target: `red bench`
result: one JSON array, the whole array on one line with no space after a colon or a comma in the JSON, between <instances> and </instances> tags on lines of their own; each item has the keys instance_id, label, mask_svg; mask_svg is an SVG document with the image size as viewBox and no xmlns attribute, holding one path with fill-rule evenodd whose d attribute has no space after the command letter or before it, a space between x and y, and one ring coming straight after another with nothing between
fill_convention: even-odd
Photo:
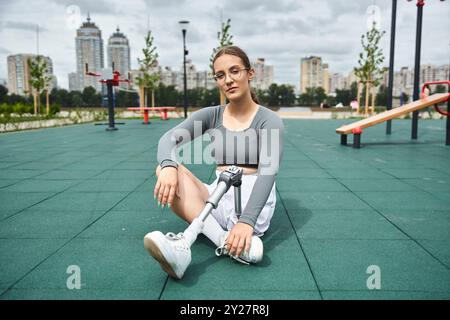
<instances>
[{"instance_id":1,"label":"red bench","mask_svg":"<svg viewBox=\"0 0 450 320\"><path fill-rule=\"evenodd\" d=\"M149 111L155 111L160 112L161 118L163 120L167 120L169 119L167 113L168 111L172 111L176 110L176 107L142 107L144 108L136 107L130 107L126 109L132 111L143 111L144 113L144 124L148 124L149 122Z\"/></svg>"}]
</instances>

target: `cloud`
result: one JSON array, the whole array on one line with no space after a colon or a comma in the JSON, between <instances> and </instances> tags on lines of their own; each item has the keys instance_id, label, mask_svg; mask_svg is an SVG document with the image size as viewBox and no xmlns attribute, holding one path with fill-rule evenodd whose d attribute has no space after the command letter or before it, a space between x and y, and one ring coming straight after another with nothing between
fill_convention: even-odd
<instances>
[{"instance_id":1,"label":"cloud","mask_svg":"<svg viewBox=\"0 0 450 320\"><path fill-rule=\"evenodd\" d=\"M94 1L90 0L76 0L78 1L70 0L49 0L50 3L58 4L56 5L61 6L67 7L75 5L79 7L82 15L86 17L87 13L94 14L110 14L119 13L116 8L115 1L99 0Z\"/></svg>"},{"instance_id":2,"label":"cloud","mask_svg":"<svg viewBox=\"0 0 450 320\"><path fill-rule=\"evenodd\" d=\"M75 30L66 26L69 15L66 10L69 5L79 5L82 21L89 10L93 22L101 29L106 53L107 41L118 25L130 41L132 69L137 67L137 58L141 56L144 45L144 36L149 26L160 57L160 64L179 71L182 64L182 35L177 21L190 20L186 43L189 55L198 70L207 70L213 47L218 45L217 35L221 21L231 17L231 31L234 43L246 50L251 59L266 58L266 63L274 66L275 82L298 84L299 80L300 59L305 56L318 55L329 64L330 72L340 72L346 74L357 64L357 55L361 51L360 36L366 32L367 8L375 3L380 9L382 30L388 31L380 42L388 65L391 0L385 0L303 0L228 0L224 1L212 0L97 0L35 0L31 2L23 0L7 1L0 0L0 42L4 50L0 50L0 78L6 78L6 55L14 53L35 52L35 22L41 22L40 52L52 58L59 85L67 88L67 73L75 70ZM427 1L424 10L422 47L422 63L448 64L450 29L450 7L447 2ZM414 66L415 27L417 6L412 2L398 1L395 67Z\"/></svg>"},{"instance_id":3,"label":"cloud","mask_svg":"<svg viewBox=\"0 0 450 320\"><path fill-rule=\"evenodd\" d=\"M38 24L29 22L11 21L5 21L0 23L0 30L4 29L21 30L32 31L36 31L37 29L37 25ZM47 32L48 30L47 28L43 27L40 24L39 28L39 32Z\"/></svg>"},{"instance_id":4,"label":"cloud","mask_svg":"<svg viewBox=\"0 0 450 320\"><path fill-rule=\"evenodd\" d=\"M0 54L3 54L8 55L12 52L11 51L5 48L1 47L0 48Z\"/></svg>"}]
</instances>

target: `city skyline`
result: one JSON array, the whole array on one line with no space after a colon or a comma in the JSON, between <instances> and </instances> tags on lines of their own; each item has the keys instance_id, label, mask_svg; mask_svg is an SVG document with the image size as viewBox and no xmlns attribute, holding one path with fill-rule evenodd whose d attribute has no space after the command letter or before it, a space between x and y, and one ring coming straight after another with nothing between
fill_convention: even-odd
<instances>
[{"instance_id":1,"label":"city skyline","mask_svg":"<svg viewBox=\"0 0 450 320\"><path fill-rule=\"evenodd\" d=\"M341 1L314 1L304 2L281 1L274 3L267 1L226 2L208 1L197 1L190 5L185 1L167 1L163 3L155 1L131 1L125 5L117 1L92 3L87 1L61 2L40 0L24 6L24 2L0 3L0 78L7 79L6 57L11 54L36 53L36 20L40 27L40 54L52 57L55 73L62 88L68 88L68 74L76 70L75 51L75 33L90 12L91 18L102 31L105 41L114 33L117 27L130 39L131 69L137 69L137 59L141 54L147 27L152 31L160 58L160 65L169 66L177 70L182 61L181 32L176 22L185 18L191 21L187 36L188 56L199 70L207 70L212 49L217 43L216 35L220 27L220 21L231 17L231 31L234 43L245 49L253 62L262 56L268 64L274 66L274 82L290 84L298 88L300 80L299 70L301 58L312 55L319 56L329 64L330 72L348 74L357 64L357 55L361 51L360 37L367 29L366 24L368 17L367 8L374 4L380 9L381 29L386 31L381 44L388 64L391 1L360 1L356 3ZM449 37L449 22L446 18L450 13L449 2L427 1L424 10L421 64L447 65L450 56ZM416 7L414 2L399 1L397 10L396 51L395 70L405 66L412 67L414 59ZM78 6L81 16L78 22L67 11L70 5ZM74 29L69 28L71 21L75 23Z\"/></svg>"}]
</instances>

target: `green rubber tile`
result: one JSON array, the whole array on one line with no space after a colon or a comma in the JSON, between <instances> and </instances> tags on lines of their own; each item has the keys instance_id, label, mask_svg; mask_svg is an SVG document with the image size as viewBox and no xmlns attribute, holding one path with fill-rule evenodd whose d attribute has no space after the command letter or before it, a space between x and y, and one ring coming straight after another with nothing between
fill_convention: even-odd
<instances>
[{"instance_id":1,"label":"green rubber tile","mask_svg":"<svg viewBox=\"0 0 450 320\"><path fill-rule=\"evenodd\" d=\"M100 180L127 180L125 179L134 180L138 180L144 181L144 180L149 178L155 174L150 170L107 170L96 176L95 175L95 179Z\"/></svg>"},{"instance_id":2,"label":"green rubber tile","mask_svg":"<svg viewBox=\"0 0 450 320\"><path fill-rule=\"evenodd\" d=\"M88 178L92 178L101 173L104 169L90 170L65 170L65 167L64 170L55 170L44 173L37 176L33 179L40 180L83 180Z\"/></svg>"},{"instance_id":3,"label":"green rubber tile","mask_svg":"<svg viewBox=\"0 0 450 320\"><path fill-rule=\"evenodd\" d=\"M95 179L89 179L82 182L70 188L70 191L77 192L114 192L125 191L129 192L133 191L141 185L144 181L143 177L142 179L129 179L119 180L115 179L107 180L100 179L93 180Z\"/></svg>"},{"instance_id":4,"label":"green rubber tile","mask_svg":"<svg viewBox=\"0 0 450 320\"><path fill-rule=\"evenodd\" d=\"M352 193L348 192L310 192L292 191L288 192L286 191L281 193L285 207L289 214L296 214L306 209L310 210L317 209L335 210L344 209L350 210L371 209L369 206Z\"/></svg>"},{"instance_id":5,"label":"green rubber tile","mask_svg":"<svg viewBox=\"0 0 450 320\"><path fill-rule=\"evenodd\" d=\"M322 168L327 169L334 169L338 168L343 169L373 169L370 165L370 164L360 161L344 159L336 161L336 160L331 161L320 159L315 162Z\"/></svg>"},{"instance_id":6,"label":"green rubber tile","mask_svg":"<svg viewBox=\"0 0 450 320\"><path fill-rule=\"evenodd\" d=\"M447 202L449 205L450 208L450 197L448 192L443 191L439 190L439 191L432 192L432 195L437 198Z\"/></svg>"},{"instance_id":7,"label":"green rubber tile","mask_svg":"<svg viewBox=\"0 0 450 320\"><path fill-rule=\"evenodd\" d=\"M316 290L309 291L305 290L271 290L257 291L241 289L239 290L226 290L222 289L218 290L217 288L208 291L204 290L198 291L175 290L165 291L161 298L163 300L321 300L320 293ZM225 308L220 310L224 313ZM269 315L270 313L270 307L269 309Z\"/></svg>"},{"instance_id":8,"label":"green rubber tile","mask_svg":"<svg viewBox=\"0 0 450 320\"><path fill-rule=\"evenodd\" d=\"M156 167L156 162L152 163L151 159L146 160L148 161L131 161L127 160L113 167L112 166L112 170L116 170L114 169L121 170L146 170L150 172L154 172Z\"/></svg>"},{"instance_id":9,"label":"green rubber tile","mask_svg":"<svg viewBox=\"0 0 450 320\"><path fill-rule=\"evenodd\" d=\"M57 239L0 239L0 255L3 259L0 259L0 289L6 289L24 276L52 253L58 249L67 240Z\"/></svg>"},{"instance_id":10,"label":"green rubber tile","mask_svg":"<svg viewBox=\"0 0 450 320\"><path fill-rule=\"evenodd\" d=\"M165 288L162 299L181 299L186 297L191 293L196 296L201 295L206 296L217 289L236 292L247 291L254 292L253 297L246 296L250 299L256 299L262 291L267 299L276 299L281 296L285 297L290 293L301 291L313 291L317 290L313 279L296 237L292 233L282 240L263 240L265 252L263 260L255 265L244 265L226 256L216 257L214 253L214 247L204 237L202 241L197 240L192 249L192 261L182 280L175 281L170 279ZM158 275L162 278L166 277L162 269Z\"/></svg>"},{"instance_id":11,"label":"green rubber tile","mask_svg":"<svg viewBox=\"0 0 450 320\"><path fill-rule=\"evenodd\" d=\"M20 192L24 193L35 192L51 192L55 193L63 191L76 183L76 180L61 180L47 181L32 179L27 179L5 188L3 188L3 191Z\"/></svg>"},{"instance_id":12,"label":"green rubber tile","mask_svg":"<svg viewBox=\"0 0 450 320\"><path fill-rule=\"evenodd\" d=\"M387 220L373 210L306 210L297 214L289 215L299 238L306 239L409 239Z\"/></svg>"},{"instance_id":13,"label":"green rubber tile","mask_svg":"<svg viewBox=\"0 0 450 320\"><path fill-rule=\"evenodd\" d=\"M135 191L129 195L114 207L114 210L123 211L148 211L152 209L156 204L157 209L157 200L154 200L153 196L153 192L141 192Z\"/></svg>"},{"instance_id":14,"label":"green rubber tile","mask_svg":"<svg viewBox=\"0 0 450 320\"><path fill-rule=\"evenodd\" d=\"M326 179L304 178L285 178L277 177L276 182L276 186L280 192L285 192L283 191L291 192L293 191L306 192L325 191L323 192L344 191L348 191L338 180L332 179L324 178Z\"/></svg>"},{"instance_id":15,"label":"green rubber tile","mask_svg":"<svg viewBox=\"0 0 450 320\"><path fill-rule=\"evenodd\" d=\"M145 235L149 232L158 230L164 233L171 232L178 233L184 231L188 226L188 224L167 208L158 210L155 205L154 209L147 211L110 211L79 235L78 238L113 239L138 239L142 240Z\"/></svg>"},{"instance_id":16,"label":"green rubber tile","mask_svg":"<svg viewBox=\"0 0 450 320\"><path fill-rule=\"evenodd\" d=\"M447 210L449 207L449 203L443 200L438 199L432 195L425 192L355 192L358 196L375 208L379 210L390 209L413 210Z\"/></svg>"},{"instance_id":17,"label":"green rubber tile","mask_svg":"<svg viewBox=\"0 0 450 320\"><path fill-rule=\"evenodd\" d=\"M395 177L402 179L407 179L420 178L424 179L429 178L444 178L449 179L450 175L434 169L430 168L425 168L417 169L419 168L415 168L413 169L380 169L383 171Z\"/></svg>"},{"instance_id":18,"label":"green rubber tile","mask_svg":"<svg viewBox=\"0 0 450 320\"><path fill-rule=\"evenodd\" d=\"M0 188L4 189L6 187L13 185L18 182L22 180L14 179L0 179Z\"/></svg>"},{"instance_id":19,"label":"green rubber tile","mask_svg":"<svg viewBox=\"0 0 450 320\"><path fill-rule=\"evenodd\" d=\"M109 169L116 164L110 164L102 163L101 161L95 162L91 161L81 160L82 161L77 161L77 162L66 165L62 168L59 169L62 169L72 171L79 171L90 170L88 171L97 170L101 170L101 171Z\"/></svg>"},{"instance_id":20,"label":"green rubber tile","mask_svg":"<svg viewBox=\"0 0 450 320\"><path fill-rule=\"evenodd\" d=\"M84 291L88 296L90 290L104 290L104 295L95 298L108 299L108 292L127 291L135 290L139 291L148 290L150 299L156 299L161 292L165 281L165 277L160 277L158 272L159 266L152 262L150 257L144 247L141 239L74 239L46 260L14 286L13 289L41 289L45 290L52 289L68 290L67 282L72 273L67 273L69 266L77 266L80 271L81 289L78 290L81 295Z\"/></svg>"},{"instance_id":21,"label":"green rubber tile","mask_svg":"<svg viewBox=\"0 0 450 320\"><path fill-rule=\"evenodd\" d=\"M294 150L296 151L291 151L287 149L285 149L283 156L283 161L309 161L310 159L309 157L302 153L298 151L297 152L295 148Z\"/></svg>"},{"instance_id":22,"label":"green rubber tile","mask_svg":"<svg viewBox=\"0 0 450 320\"><path fill-rule=\"evenodd\" d=\"M270 225L267 231L265 232L264 239L284 239L286 236L286 234L292 234L294 229L293 228L291 221L284 208L282 199L277 193L277 198L275 210L272 218L270 222Z\"/></svg>"},{"instance_id":23,"label":"green rubber tile","mask_svg":"<svg viewBox=\"0 0 450 320\"><path fill-rule=\"evenodd\" d=\"M334 169L327 169L327 172L333 177L340 179L391 179L394 178L390 175L385 173L378 169L372 168L374 169L368 168L355 168L350 170Z\"/></svg>"},{"instance_id":24,"label":"green rubber tile","mask_svg":"<svg viewBox=\"0 0 450 320\"><path fill-rule=\"evenodd\" d=\"M25 179L40 175L41 174L47 171L45 170L33 170L29 169L25 170L7 169L3 169L1 170L0 171L0 179Z\"/></svg>"},{"instance_id":25,"label":"green rubber tile","mask_svg":"<svg viewBox=\"0 0 450 320\"><path fill-rule=\"evenodd\" d=\"M302 245L319 286L320 290L351 291L363 291L368 290L367 283L374 277L373 266L377 266L380 271L380 284L381 290L396 291L421 291L443 293L450 293L450 270L440 263L414 242L409 240L318 240L304 239Z\"/></svg>"},{"instance_id":26,"label":"green rubber tile","mask_svg":"<svg viewBox=\"0 0 450 320\"><path fill-rule=\"evenodd\" d=\"M277 178L317 178L315 179L324 178L331 178L333 177L324 170L320 169L303 169L301 170L297 170L293 171L289 170L280 170L278 174L277 173Z\"/></svg>"},{"instance_id":27,"label":"green rubber tile","mask_svg":"<svg viewBox=\"0 0 450 320\"><path fill-rule=\"evenodd\" d=\"M11 169L18 170L47 170L45 171L57 169L64 165L63 163L55 162L50 162L41 161L37 162L29 162L17 165L11 168Z\"/></svg>"},{"instance_id":28,"label":"green rubber tile","mask_svg":"<svg viewBox=\"0 0 450 320\"><path fill-rule=\"evenodd\" d=\"M19 165L20 163L12 161L0 161L0 169L6 169L13 166Z\"/></svg>"},{"instance_id":29,"label":"green rubber tile","mask_svg":"<svg viewBox=\"0 0 450 320\"><path fill-rule=\"evenodd\" d=\"M152 176L151 178L144 180L144 182L139 185L134 191L135 192L144 192L149 193L153 198L153 194L157 179L156 176Z\"/></svg>"},{"instance_id":30,"label":"green rubber tile","mask_svg":"<svg viewBox=\"0 0 450 320\"><path fill-rule=\"evenodd\" d=\"M37 204L47 198L51 197L55 193L47 192L24 193L20 192L7 192L0 189L0 219L3 219L12 214L19 211Z\"/></svg>"},{"instance_id":31,"label":"green rubber tile","mask_svg":"<svg viewBox=\"0 0 450 320\"><path fill-rule=\"evenodd\" d=\"M68 190L40 203L35 206L36 209L58 211L58 210L67 211L65 210L74 211L90 211L94 210L105 211L112 208L123 199L127 196L127 192L73 192Z\"/></svg>"},{"instance_id":32,"label":"green rubber tile","mask_svg":"<svg viewBox=\"0 0 450 320\"><path fill-rule=\"evenodd\" d=\"M433 193L433 194L437 192L445 192L448 194L447 190L450 190L450 178L439 177L435 178L430 178L408 179L403 179L404 182L414 186L418 189Z\"/></svg>"},{"instance_id":33,"label":"green rubber tile","mask_svg":"<svg viewBox=\"0 0 450 320\"><path fill-rule=\"evenodd\" d=\"M67 151L69 152L64 152L53 156L48 160L58 163L70 164L97 156L99 154L95 152Z\"/></svg>"},{"instance_id":34,"label":"green rubber tile","mask_svg":"<svg viewBox=\"0 0 450 320\"><path fill-rule=\"evenodd\" d=\"M31 288L27 289L12 289L0 296L0 300L154 300L158 298L158 295L150 289L139 290L135 289L130 290L114 289L66 289L38 289Z\"/></svg>"},{"instance_id":35,"label":"green rubber tile","mask_svg":"<svg viewBox=\"0 0 450 320\"><path fill-rule=\"evenodd\" d=\"M25 238L59 238L70 239L85 228L96 219L103 214L103 211L54 211L30 208L4 221L0 222L0 238Z\"/></svg>"},{"instance_id":36,"label":"green rubber tile","mask_svg":"<svg viewBox=\"0 0 450 320\"><path fill-rule=\"evenodd\" d=\"M450 268L450 251L449 249L450 245L450 241L448 240L418 240L419 243L440 261L444 264L449 268Z\"/></svg>"},{"instance_id":37,"label":"green rubber tile","mask_svg":"<svg viewBox=\"0 0 450 320\"><path fill-rule=\"evenodd\" d=\"M450 210L443 211L423 210L417 210L385 209L381 211L383 215L412 238L418 240L446 240L450 241Z\"/></svg>"},{"instance_id":38,"label":"green rubber tile","mask_svg":"<svg viewBox=\"0 0 450 320\"><path fill-rule=\"evenodd\" d=\"M357 291L321 291L322 295L325 300L446 300L450 299L450 292L439 292L417 291L391 291L381 290L371 289L373 290Z\"/></svg>"},{"instance_id":39,"label":"green rubber tile","mask_svg":"<svg viewBox=\"0 0 450 320\"><path fill-rule=\"evenodd\" d=\"M399 191L421 191L418 188L408 183L407 181L395 179L347 179L341 179L340 177L339 181L343 184L350 190L354 192L369 191L373 191L386 192L390 191L394 192Z\"/></svg>"},{"instance_id":40,"label":"green rubber tile","mask_svg":"<svg viewBox=\"0 0 450 320\"><path fill-rule=\"evenodd\" d=\"M288 171L307 169L318 169L322 168L319 165L312 161L300 160L283 160L280 164L280 170L290 170Z\"/></svg>"}]
</instances>

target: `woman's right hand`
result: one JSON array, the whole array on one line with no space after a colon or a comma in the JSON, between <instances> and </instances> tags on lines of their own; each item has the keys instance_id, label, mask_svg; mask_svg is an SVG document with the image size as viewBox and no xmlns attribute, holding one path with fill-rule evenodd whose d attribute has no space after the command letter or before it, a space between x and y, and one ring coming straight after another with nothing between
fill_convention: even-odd
<instances>
[{"instance_id":1,"label":"woman's right hand","mask_svg":"<svg viewBox=\"0 0 450 320\"><path fill-rule=\"evenodd\" d=\"M177 187L178 189L178 172L177 168L171 167L166 167L161 169L158 176L158 179L155 186L154 193L154 198L157 198L158 204L161 204L163 208L167 204L169 204L169 208L173 203L174 196L178 193Z\"/></svg>"}]
</instances>

